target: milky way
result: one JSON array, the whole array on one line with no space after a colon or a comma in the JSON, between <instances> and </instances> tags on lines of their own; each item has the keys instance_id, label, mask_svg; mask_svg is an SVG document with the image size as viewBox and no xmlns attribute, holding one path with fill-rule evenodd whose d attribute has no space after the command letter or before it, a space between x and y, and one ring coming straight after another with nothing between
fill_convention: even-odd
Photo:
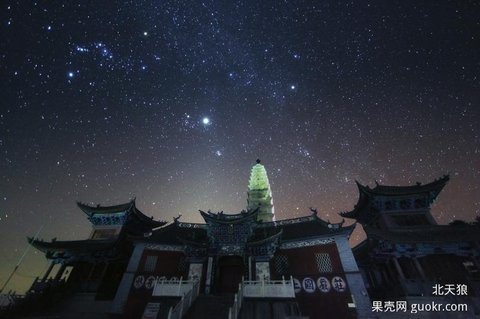
<instances>
[{"instance_id":1,"label":"milky way","mask_svg":"<svg viewBox=\"0 0 480 319\"><path fill-rule=\"evenodd\" d=\"M197 209L237 213L246 207L246 189L250 168L259 157L268 171L278 220L308 214L310 207L316 207L323 218L339 222L338 212L351 210L359 197L354 180L367 184L407 185L418 181L426 183L449 172L451 179L431 211L441 224L457 219L471 220L480 213L480 105L479 60L480 9L474 1L419 3L415 1L359 1L355 2L321 1L143 1L99 2L3 1L0 12L0 224L0 284L4 281L27 246L25 239L44 225L40 238L81 239L88 237L90 225L74 201L115 205L136 197L138 207L147 215L170 221L181 212L183 221L201 222ZM47 267L43 255L31 249L9 288L21 290ZM362 238L360 230L353 234L352 245Z\"/></svg>"}]
</instances>

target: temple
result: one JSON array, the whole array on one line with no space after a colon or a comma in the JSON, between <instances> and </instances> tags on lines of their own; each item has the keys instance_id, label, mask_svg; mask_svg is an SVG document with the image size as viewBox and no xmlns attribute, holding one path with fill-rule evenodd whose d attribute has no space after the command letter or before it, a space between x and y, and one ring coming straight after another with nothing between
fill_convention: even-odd
<instances>
[{"instance_id":1,"label":"temple","mask_svg":"<svg viewBox=\"0 0 480 319\"><path fill-rule=\"evenodd\" d=\"M28 294L29 309L37 314L54 315L64 318L76 318L81 315L90 318L320 318L328 317L357 318L370 318L370 301L348 242L355 225L344 226L343 222L335 224L322 220L313 208L307 216L277 221L274 212L272 192L265 168L258 160L252 168L248 184L246 209L238 213L199 211L204 223L188 223L176 218L171 222L158 221L143 214L136 206L134 200L122 205L103 207L77 203L93 226L89 239L74 241L45 241L29 238L31 245L43 252L51 264L45 275L34 282Z\"/></svg>"},{"instance_id":2,"label":"temple","mask_svg":"<svg viewBox=\"0 0 480 319\"><path fill-rule=\"evenodd\" d=\"M459 303L468 305L468 311L443 314L442 318L468 318L477 317L480 312L480 287L479 258L480 228L476 225L458 221L447 225L438 225L431 213L431 205L450 179L446 175L428 184L417 183L410 186L387 186L378 184L373 188L357 183L359 194L359 200L352 211L340 214L344 217L354 219L364 227L367 238L353 249L354 254L365 281L371 300L392 302L405 301L409 304L418 303ZM418 314L421 318L430 318L428 313ZM377 315L381 316L385 309L378 309ZM385 316L389 318L387 309Z\"/></svg>"},{"instance_id":3,"label":"temple","mask_svg":"<svg viewBox=\"0 0 480 319\"><path fill-rule=\"evenodd\" d=\"M244 210L234 213L198 211L204 223L183 222L178 217L169 222L159 221L145 215L136 207L135 199L118 206L93 206L77 203L93 226L88 240L69 241L28 239L31 245L44 253L51 265L42 278L37 278L15 314L38 315L66 318L203 318L392 318L388 308L380 308L394 302L467 304L468 310L461 313L444 314L444 318L470 318L480 313L479 226L460 222L449 225L437 225L429 209L449 180L447 175L426 185L398 186L377 185L373 188L357 183L360 198L352 211L341 213L344 218L356 220L353 224L331 223L321 218L313 207L306 216L281 220L275 219L272 192L265 168L258 159L251 171L247 191L247 204ZM352 250L348 241L358 222L368 237ZM417 315L429 319L427 313Z\"/></svg>"}]
</instances>

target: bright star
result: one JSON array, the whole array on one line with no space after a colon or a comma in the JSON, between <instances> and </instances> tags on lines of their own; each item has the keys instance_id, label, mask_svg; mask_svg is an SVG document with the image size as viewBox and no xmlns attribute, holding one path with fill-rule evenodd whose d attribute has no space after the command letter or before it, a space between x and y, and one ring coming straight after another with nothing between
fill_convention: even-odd
<instances>
[{"instance_id":1,"label":"bright star","mask_svg":"<svg viewBox=\"0 0 480 319\"><path fill-rule=\"evenodd\" d=\"M73 78L74 77L74 73L72 72L68 72L68 76L69 78Z\"/></svg>"},{"instance_id":2,"label":"bright star","mask_svg":"<svg viewBox=\"0 0 480 319\"><path fill-rule=\"evenodd\" d=\"M295 85L291 85L290 89L291 87L291 90L295 90L296 88L296 86Z\"/></svg>"},{"instance_id":3,"label":"bright star","mask_svg":"<svg viewBox=\"0 0 480 319\"><path fill-rule=\"evenodd\" d=\"M205 117L202 119L202 123L205 125L209 125L211 123L209 118L207 117Z\"/></svg>"},{"instance_id":4,"label":"bright star","mask_svg":"<svg viewBox=\"0 0 480 319\"><path fill-rule=\"evenodd\" d=\"M145 36L148 36L148 32L144 31L146 32L143 32L144 37Z\"/></svg>"}]
</instances>

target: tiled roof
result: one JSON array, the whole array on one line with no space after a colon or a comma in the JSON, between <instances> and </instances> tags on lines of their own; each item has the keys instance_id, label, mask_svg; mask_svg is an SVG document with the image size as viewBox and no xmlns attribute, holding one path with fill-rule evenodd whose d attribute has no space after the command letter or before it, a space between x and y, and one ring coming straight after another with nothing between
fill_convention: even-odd
<instances>
[{"instance_id":1,"label":"tiled roof","mask_svg":"<svg viewBox=\"0 0 480 319\"><path fill-rule=\"evenodd\" d=\"M449 175L444 175L444 176L430 183L426 184L416 183L415 185L403 186L390 186L377 184L373 189L367 186L362 185L357 182L362 191L372 195L407 195L423 193L429 192L431 191L440 192L449 180Z\"/></svg>"}]
</instances>

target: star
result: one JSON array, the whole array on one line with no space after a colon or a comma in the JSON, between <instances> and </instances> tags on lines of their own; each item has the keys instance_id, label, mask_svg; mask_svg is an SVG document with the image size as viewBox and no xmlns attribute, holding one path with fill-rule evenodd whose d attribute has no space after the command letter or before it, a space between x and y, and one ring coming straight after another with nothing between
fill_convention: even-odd
<instances>
[{"instance_id":1,"label":"star","mask_svg":"<svg viewBox=\"0 0 480 319\"><path fill-rule=\"evenodd\" d=\"M202 123L207 126L208 125L212 124L211 123L210 119L208 117L204 117L202 120Z\"/></svg>"}]
</instances>

